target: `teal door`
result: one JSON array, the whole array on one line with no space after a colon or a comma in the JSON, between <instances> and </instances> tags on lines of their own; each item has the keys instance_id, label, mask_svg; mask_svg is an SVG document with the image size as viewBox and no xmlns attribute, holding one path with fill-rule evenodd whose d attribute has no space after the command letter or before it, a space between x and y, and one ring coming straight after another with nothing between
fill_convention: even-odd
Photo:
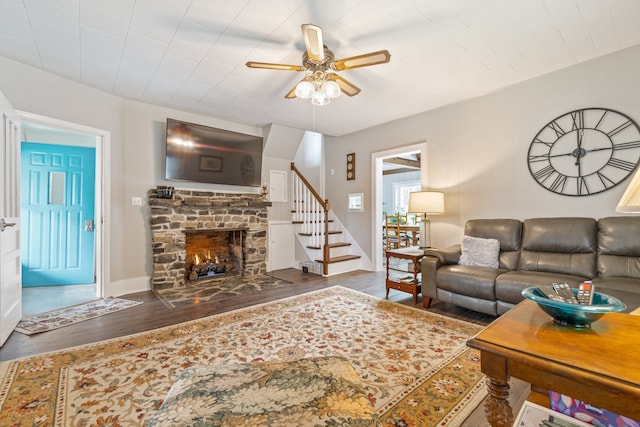
<instances>
[{"instance_id":1,"label":"teal door","mask_svg":"<svg viewBox=\"0 0 640 427\"><path fill-rule=\"evenodd\" d=\"M94 216L95 168L95 148L25 142L21 143L21 171L22 271L24 287L56 285L85 284L95 283Z\"/></svg>"}]
</instances>

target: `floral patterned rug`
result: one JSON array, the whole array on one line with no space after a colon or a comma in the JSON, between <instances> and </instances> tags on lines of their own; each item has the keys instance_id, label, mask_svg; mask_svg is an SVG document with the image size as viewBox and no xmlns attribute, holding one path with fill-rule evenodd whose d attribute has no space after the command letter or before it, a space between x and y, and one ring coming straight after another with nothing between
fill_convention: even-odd
<instances>
[{"instance_id":1,"label":"floral patterned rug","mask_svg":"<svg viewBox=\"0 0 640 427\"><path fill-rule=\"evenodd\" d=\"M355 369L384 426L459 426L486 395L478 352L465 346L466 340L481 330L480 326L380 299L340 287L326 289L130 336L7 362L0 363L0 426L144 426L156 412L176 378L187 368L259 361L289 361L309 357L338 356L347 358Z\"/></svg>"},{"instance_id":2,"label":"floral patterned rug","mask_svg":"<svg viewBox=\"0 0 640 427\"><path fill-rule=\"evenodd\" d=\"M31 335L56 329L73 324L142 304L142 302L118 298L105 298L70 307L32 315L24 318L20 321L15 329L16 331L27 335Z\"/></svg>"}]
</instances>

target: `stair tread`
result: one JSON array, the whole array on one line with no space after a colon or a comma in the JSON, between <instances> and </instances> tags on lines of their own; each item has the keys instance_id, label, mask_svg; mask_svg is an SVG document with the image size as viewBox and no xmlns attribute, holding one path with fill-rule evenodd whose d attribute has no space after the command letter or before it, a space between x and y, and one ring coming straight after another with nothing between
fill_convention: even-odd
<instances>
[{"instance_id":1,"label":"stair tread","mask_svg":"<svg viewBox=\"0 0 640 427\"><path fill-rule=\"evenodd\" d=\"M351 243L345 242L337 242L335 243L331 243L327 245L331 248L338 247L352 246L351 245Z\"/></svg>"},{"instance_id":2,"label":"stair tread","mask_svg":"<svg viewBox=\"0 0 640 427\"><path fill-rule=\"evenodd\" d=\"M361 258L361 256L357 255L343 255L345 256L331 257L327 262L330 264L334 263L347 261ZM316 260L316 261L321 263L324 261L320 260Z\"/></svg>"},{"instance_id":3,"label":"stair tread","mask_svg":"<svg viewBox=\"0 0 640 427\"><path fill-rule=\"evenodd\" d=\"M343 232L341 231L329 231L328 233L329 235L340 234ZM299 235L304 236L312 236L312 233L298 233Z\"/></svg>"},{"instance_id":4,"label":"stair tread","mask_svg":"<svg viewBox=\"0 0 640 427\"><path fill-rule=\"evenodd\" d=\"M331 220L323 221L325 220L319 221L309 221L314 223L319 222L334 222L334 220L330 219ZM302 224L305 222L303 221L292 221L293 224Z\"/></svg>"},{"instance_id":5,"label":"stair tread","mask_svg":"<svg viewBox=\"0 0 640 427\"><path fill-rule=\"evenodd\" d=\"M328 244L329 249L330 248L334 248L341 247L351 246L351 243L343 242L337 242L339 243L334 243ZM312 249L322 249L322 246L307 245L306 247Z\"/></svg>"}]
</instances>

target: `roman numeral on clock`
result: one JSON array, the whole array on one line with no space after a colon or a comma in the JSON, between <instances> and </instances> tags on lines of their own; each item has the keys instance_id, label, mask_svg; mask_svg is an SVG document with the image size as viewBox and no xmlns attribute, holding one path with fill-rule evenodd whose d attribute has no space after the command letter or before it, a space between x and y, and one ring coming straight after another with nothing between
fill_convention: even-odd
<instances>
[{"instance_id":1,"label":"roman numeral on clock","mask_svg":"<svg viewBox=\"0 0 640 427\"><path fill-rule=\"evenodd\" d=\"M573 122L572 130L579 130L583 129L584 125L584 110L577 110L579 111L572 112L571 115Z\"/></svg>"},{"instance_id":2,"label":"roman numeral on clock","mask_svg":"<svg viewBox=\"0 0 640 427\"><path fill-rule=\"evenodd\" d=\"M636 166L636 164L628 161L614 158L611 158L607 163L607 165L620 169L630 172L634 170Z\"/></svg>"},{"instance_id":3,"label":"roman numeral on clock","mask_svg":"<svg viewBox=\"0 0 640 427\"><path fill-rule=\"evenodd\" d=\"M632 141L628 142L620 143L613 145L613 150L623 150L627 149L640 148L640 141Z\"/></svg>"},{"instance_id":4,"label":"roman numeral on clock","mask_svg":"<svg viewBox=\"0 0 640 427\"><path fill-rule=\"evenodd\" d=\"M607 133L608 136L611 137L622 131L626 129L633 124L631 120L629 120L612 130Z\"/></svg>"},{"instance_id":5,"label":"roman numeral on clock","mask_svg":"<svg viewBox=\"0 0 640 427\"><path fill-rule=\"evenodd\" d=\"M533 177L540 182L544 181L551 175L555 172L555 169L550 165L547 166L533 173Z\"/></svg>"},{"instance_id":6,"label":"roman numeral on clock","mask_svg":"<svg viewBox=\"0 0 640 427\"><path fill-rule=\"evenodd\" d=\"M555 132L558 138L566 134L566 131L555 121L551 121L547 126Z\"/></svg>"}]
</instances>

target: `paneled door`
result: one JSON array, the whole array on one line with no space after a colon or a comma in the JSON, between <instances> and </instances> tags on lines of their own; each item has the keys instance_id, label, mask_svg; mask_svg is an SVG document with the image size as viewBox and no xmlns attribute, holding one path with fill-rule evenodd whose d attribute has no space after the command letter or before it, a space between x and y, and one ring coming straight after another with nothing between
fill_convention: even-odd
<instances>
[{"instance_id":1,"label":"paneled door","mask_svg":"<svg viewBox=\"0 0 640 427\"><path fill-rule=\"evenodd\" d=\"M27 142L21 142L21 216L23 220L22 251L22 274L24 287L59 285L86 284L95 283L94 203L95 199L95 148Z\"/></svg>"},{"instance_id":2,"label":"paneled door","mask_svg":"<svg viewBox=\"0 0 640 427\"><path fill-rule=\"evenodd\" d=\"M0 116L1 120L0 151L0 210L0 347L10 335L22 316L22 297L20 255L19 178L19 146L20 126L19 119L6 98L0 92Z\"/></svg>"}]
</instances>

